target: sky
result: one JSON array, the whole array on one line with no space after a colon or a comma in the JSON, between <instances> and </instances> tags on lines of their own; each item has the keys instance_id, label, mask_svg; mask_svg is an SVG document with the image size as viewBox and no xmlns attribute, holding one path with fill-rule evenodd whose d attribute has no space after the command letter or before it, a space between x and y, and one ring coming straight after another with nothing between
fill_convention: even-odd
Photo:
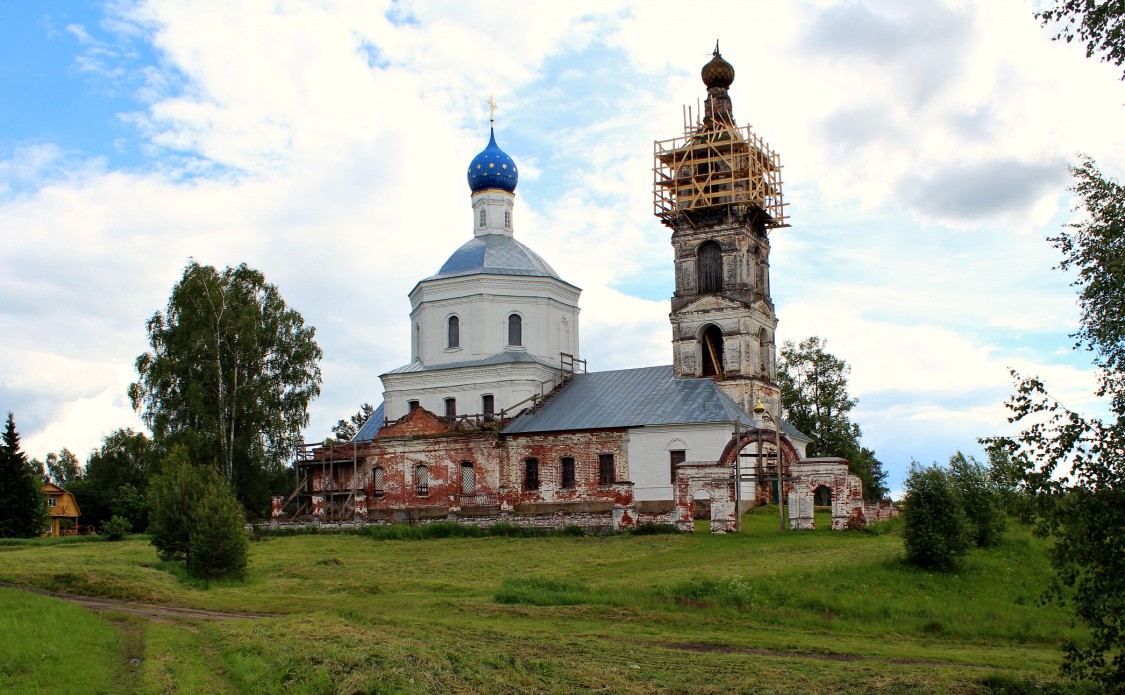
<instances>
[{"instance_id":1,"label":"sky","mask_svg":"<svg viewBox=\"0 0 1125 695\"><path fill-rule=\"evenodd\" d=\"M1084 46L1055 42L1033 17L1037 4L1013 0L800 2L466 2L115 0L109 2L3 3L0 16L0 410L13 412L27 452L36 457L67 447L83 458L114 428L144 426L126 398L136 357L147 349L145 322L161 309L190 259L219 268L244 262L262 271L311 326L324 352L322 394L311 406L307 439L318 442L362 403L382 400L378 375L409 361L408 291L473 235L466 165L488 142L488 97L495 98L497 139L520 167L514 233L581 289L581 352L593 371L671 363L670 297L674 288L669 232L652 214L652 141L682 135L684 104L695 109L706 95L698 74L718 40L737 74L731 90L736 120L752 126L781 156L790 227L772 231L771 282L782 342L817 335L849 366L854 419L899 490L911 461L942 461L958 449L981 458L977 437L1012 431L1002 405L1012 389L1009 369L1041 376L1058 400L1087 415L1103 413L1090 354L1071 349L1078 318L1074 289L1048 239L1076 217L1067 166L1086 154L1115 179L1125 175L1125 88L1119 69L1085 57Z\"/></svg>"}]
</instances>

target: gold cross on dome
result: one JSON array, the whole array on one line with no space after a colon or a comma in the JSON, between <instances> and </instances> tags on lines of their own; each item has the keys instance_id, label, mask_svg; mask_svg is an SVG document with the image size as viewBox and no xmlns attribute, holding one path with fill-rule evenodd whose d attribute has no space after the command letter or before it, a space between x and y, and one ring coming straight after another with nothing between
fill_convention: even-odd
<instances>
[{"instance_id":1,"label":"gold cross on dome","mask_svg":"<svg viewBox=\"0 0 1125 695\"><path fill-rule=\"evenodd\" d=\"M498 106L491 95L486 102L490 109L490 124L494 124L495 112Z\"/></svg>"}]
</instances>

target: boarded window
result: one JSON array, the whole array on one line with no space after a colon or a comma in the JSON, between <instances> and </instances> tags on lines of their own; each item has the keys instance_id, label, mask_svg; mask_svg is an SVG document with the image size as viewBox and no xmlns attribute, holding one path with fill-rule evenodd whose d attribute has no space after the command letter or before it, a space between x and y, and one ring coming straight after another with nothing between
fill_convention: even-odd
<instances>
[{"instance_id":1,"label":"boarded window","mask_svg":"<svg viewBox=\"0 0 1125 695\"><path fill-rule=\"evenodd\" d=\"M456 348L460 347L459 332L459 318L456 316L451 316L448 321L448 343L447 347L452 348Z\"/></svg>"},{"instance_id":2,"label":"boarded window","mask_svg":"<svg viewBox=\"0 0 1125 695\"><path fill-rule=\"evenodd\" d=\"M686 450L669 450L670 470L670 482L674 484L676 481L676 466L685 462L686 460Z\"/></svg>"},{"instance_id":3,"label":"boarded window","mask_svg":"<svg viewBox=\"0 0 1125 695\"><path fill-rule=\"evenodd\" d=\"M700 245L697 254L697 267L698 289L699 293L717 293L723 290L722 255L720 245L714 241L707 241Z\"/></svg>"},{"instance_id":4,"label":"boarded window","mask_svg":"<svg viewBox=\"0 0 1125 695\"><path fill-rule=\"evenodd\" d=\"M384 497L384 468L377 466L372 469L372 495L375 497Z\"/></svg>"},{"instance_id":5,"label":"boarded window","mask_svg":"<svg viewBox=\"0 0 1125 695\"><path fill-rule=\"evenodd\" d=\"M452 421L456 419L456 398L447 398L444 400L445 406L445 416L447 420Z\"/></svg>"},{"instance_id":6,"label":"boarded window","mask_svg":"<svg viewBox=\"0 0 1125 695\"><path fill-rule=\"evenodd\" d=\"M415 488L417 496L428 496L429 492L429 481L428 468L424 465L419 465L414 468Z\"/></svg>"},{"instance_id":7,"label":"boarded window","mask_svg":"<svg viewBox=\"0 0 1125 695\"><path fill-rule=\"evenodd\" d=\"M475 480L475 470L472 462L463 462L461 465L461 495L474 495L476 491Z\"/></svg>"},{"instance_id":8,"label":"boarded window","mask_svg":"<svg viewBox=\"0 0 1125 695\"><path fill-rule=\"evenodd\" d=\"M561 486L564 488L574 488L576 484L575 471L575 459L572 457L564 457L560 459L561 477Z\"/></svg>"},{"instance_id":9,"label":"boarded window","mask_svg":"<svg viewBox=\"0 0 1125 695\"><path fill-rule=\"evenodd\" d=\"M511 314L508 318L508 346L523 346L522 335L522 318L517 314Z\"/></svg>"},{"instance_id":10,"label":"boarded window","mask_svg":"<svg viewBox=\"0 0 1125 695\"><path fill-rule=\"evenodd\" d=\"M485 417L493 417L495 413L494 396L490 394L482 395L482 411Z\"/></svg>"},{"instance_id":11,"label":"boarded window","mask_svg":"<svg viewBox=\"0 0 1125 695\"><path fill-rule=\"evenodd\" d=\"M539 463L537 459L533 458L529 458L525 460L525 490L539 490Z\"/></svg>"},{"instance_id":12,"label":"boarded window","mask_svg":"<svg viewBox=\"0 0 1125 695\"><path fill-rule=\"evenodd\" d=\"M599 462L599 485L611 485L615 483L614 454L601 454L598 456Z\"/></svg>"}]
</instances>

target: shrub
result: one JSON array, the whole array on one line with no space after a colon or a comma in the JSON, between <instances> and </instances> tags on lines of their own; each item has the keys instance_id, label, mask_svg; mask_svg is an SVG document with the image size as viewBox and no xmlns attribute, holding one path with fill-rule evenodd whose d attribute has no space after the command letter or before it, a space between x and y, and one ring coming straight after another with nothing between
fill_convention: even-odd
<instances>
[{"instance_id":1,"label":"shrub","mask_svg":"<svg viewBox=\"0 0 1125 695\"><path fill-rule=\"evenodd\" d=\"M958 559L966 552L971 541L968 523L955 482L950 474L935 464L927 467L914 463L906 480L906 494L903 502L904 546L907 561L920 567L938 570L949 570L955 567Z\"/></svg>"},{"instance_id":2,"label":"shrub","mask_svg":"<svg viewBox=\"0 0 1125 695\"><path fill-rule=\"evenodd\" d=\"M997 486L991 481L988 469L971 457L966 457L960 451L950 457L950 474L959 491L963 508L967 517L973 542L979 547L988 547L998 545L1003 538L1006 525L1006 519L1003 508L1003 499Z\"/></svg>"},{"instance_id":3,"label":"shrub","mask_svg":"<svg viewBox=\"0 0 1125 695\"><path fill-rule=\"evenodd\" d=\"M195 508L189 536L189 546L190 550L187 567L193 576L206 580L221 578L243 578L246 573L249 540L245 528L245 518L242 509L228 485L223 480L212 480Z\"/></svg>"},{"instance_id":4,"label":"shrub","mask_svg":"<svg viewBox=\"0 0 1125 695\"><path fill-rule=\"evenodd\" d=\"M131 523L126 519L116 515L101 524L101 531L103 536L110 541L117 541L122 540L131 528Z\"/></svg>"}]
</instances>

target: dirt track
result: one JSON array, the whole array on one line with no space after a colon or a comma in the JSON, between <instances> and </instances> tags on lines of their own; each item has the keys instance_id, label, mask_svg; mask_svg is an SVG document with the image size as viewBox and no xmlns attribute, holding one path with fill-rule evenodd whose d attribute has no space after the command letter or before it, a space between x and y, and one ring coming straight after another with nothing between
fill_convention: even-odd
<instances>
[{"instance_id":1,"label":"dirt track","mask_svg":"<svg viewBox=\"0 0 1125 695\"><path fill-rule=\"evenodd\" d=\"M212 611L208 610L140 603L118 599L100 598L58 593L4 582L0 582L0 586L18 589L69 601L97 611L109 611L141 616L155 621L170 622L181 619L208 620L252 620L270 617L270 615L241 612Z\"/></svg>"}]
</instances>

